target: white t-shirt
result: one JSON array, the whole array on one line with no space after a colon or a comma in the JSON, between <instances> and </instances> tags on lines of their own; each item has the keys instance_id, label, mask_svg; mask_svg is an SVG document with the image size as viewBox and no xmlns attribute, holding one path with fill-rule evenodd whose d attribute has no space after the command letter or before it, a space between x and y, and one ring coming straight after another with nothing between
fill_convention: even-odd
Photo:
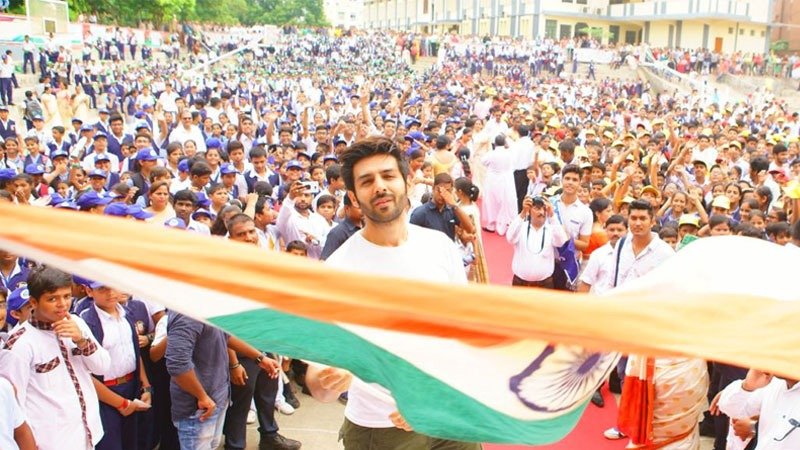
<instances>
[{"instance_id":1,"label":"white t-shirt","mask_svg":"<svg viewBox=\"0 0 800 450\"><path fill-rule=\"evenodd\" d=\"M591 255L585 267L580 276L581 281L591 286L590 292L594 294L601 295L608 291L614 287L614 276L616 264L616 249L609 243L608 243L596 249Z\"/></svg>"},{"instance_id":2,"label":"white t-shirt","mask_svg":"<svg viewBox=\"0 0 800 450\"><path fill-rule=\"evenodd\" d=\"M22 425L25 421L22 410L16 399L13 386L7 379L0 377L0 402L3 406L5 413L0 416L0 449L17 450L19 449L14 439L14 430Z\"/></svg>"},{"instance_id":3,"label":"white t-shirt","mask_svg":"<svg viewBox=\"0 0 800 450\"><path fill-rule=\"evenodd\" d=\"M466 284L466 277L461 256L454 242L448 239L444 233L409 224L407 241L397 247L382 247L368 241L362 236L363 231L358 231L324 262L337 269L435 282L444 282ZM389 415L397 410L397 406L387 400L386 396L390 396L390 392L377 384L364 382L355 376L348 394L348 401L345 411L345 417L355 424L370 428L394 428Z\"/></svg>"}]
</instances>

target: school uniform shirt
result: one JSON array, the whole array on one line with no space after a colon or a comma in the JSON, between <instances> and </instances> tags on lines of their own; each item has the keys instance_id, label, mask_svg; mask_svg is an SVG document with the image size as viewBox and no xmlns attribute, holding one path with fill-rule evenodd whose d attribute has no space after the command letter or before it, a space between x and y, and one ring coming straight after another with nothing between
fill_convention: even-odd
<instances>
[{"instance_id":1,"label":"school uniform shirt","mask_svg":"<svg viewBox=\"0 0 800 450\"><path fill-rule=\"evenodd\" d=\"M106 371L96 374L102 376L105 380L116 379L135 372L137 366L138 352L138 347L133 347L133 330L131 322L128 320L125 308L118 304L115 306L120 316L114 317L93 303L92 308L99 319L99 324L102 329L102 340L101 344L108 352L111 359L111 363ZM80 316L85 319L87 312L83 312Z\"/></svg>"},{"instance_id":2,"label":"school uniform shirt","mask_svg":"<svg viewBox=\"0 0 800 450\"><path fill-rule=\"evenodd\" d=\"M280 241L277 229L274 225L269 225L266 231L257 228L256 231L258 235L259 241L259 247L266 249L271 250L281 251L280 245Z\"/></svg>"},{"instance_id":3,"label":"school uniform shirt","mask_svg":"<svg viewBox=\"0 0 800 450\"><path fill-rule=\"evenodd\" d=\"M194 220L189 219L189 223L186 227L187 230L202 234L207 236L211 236L211 230L209 230L207 225Z\"/></svg>"},{"instance_id":4,"label":"school uniform shirt","mask_svg":"<svg viewBox=\"0 0 800 450\"><path fill-rule=\"evenodd\" d=\"M353 272L367 273L375 275L398 276L408 279L459 284L467 284L461 253L457 246L442 233L414 225L407 225L407 240L396 247L387 247L375 245L363 237L363 230L357 232L325 261L331 267ZM363 427L374 428L394 428L389 416L398 408L395 404L387 401L391 394L388 390L375 383L368 383L354 376L348 395L348 400L344 414L348 420ZM374 329L375 333L382 333L388 336L391 332Z\"/></svg>"},{"instance_id":5,"label":"school uniform shirt","mask_svg":"<svg viewBox=\"0 0 800 450\"><path fill-rule=\"evenodd\" d=\"M616 259L616 253L615 249L609 241L592 253L580 276L581 281L591 286L590 292L600 296L614 287L614 275Z\"/></svg>"},{"instance_id":6,"label":"school uniform shirt","mask_svg":"<svg viewBox=\"0 0 800 450\"><path fill-rule=\"evenodd\" d=\"M88 172L95 169L95 162L100 154L95 152L93 152L83 158L82 165L83 169ZM110 167L109 171L112 173L117 173L120 167L119 158L114 154L107 151L103 153L103 156L107 156L110 162Z\"/></svg>"},{"instance_id":7,"label":"school uniform shirt","mask_svg":"<svg viewBox=\"0 0 800 450\"><path fill-rule=\"evenodd\" d=\"M0 137L4 140L17 136L17 130L16 125L14 121L10 119L6 120L7 121L0 120Z\"/></svg>"},{"instance_id":8,"label":"school uniform shirt","mask_svg":"<svg viewBox=\"0 0 800 450\"><path fill-rule=\"evenodd\" d=\"M25 420L25 415L16 398L13 385L7 379L0 377L0 405L3 405L5 412L0 418L0 448L10 450L18 450L19 448L14 439L14 430L24 424Z\"/></svg>"},{"instance_id":9,"label":"school uniform shirt","mask_svg":"<svg viewBox=\"0 0 800 450\"><path fill-rule=\"evenodd\" d=\"M315 259L319 259L328 233L330 228L326 220L320 215L309 210L308 216L304 216L295 210L294 202L287 196L280 210L277 224L279 233L287 244L295 240L299 240L308 244L308 257ZM309 244L306 240L307 235L313 236L314 241Z\"/></svg>"},{"instance_id":10,"label":"school uniform shirt","mask_svg":"<svg viewBox=\"0 0 800 450\"><path fill-rule=\"evenodd\" d=\"M7 277L0 271L0 285L8 291L10 292L27 283L27 279L29 270L24 261L17 257L17 259L14 267Z\"/></svg>"},{"instance_id":11,"label":"school uniform shirt","mask_svg":"<svg viewBox=\"0 0 800 450\"><path fill-rule=\"evenodd\" d=\"M92 375L106 372L111 364L108 352L99 345L82 319L73 314L72 318L89 341L81 351L70 339L59 339L50 328L50 324L44 324L32 319L19 325L9 337L6 346L30 368L17 379L10 379L18 390L18 398L25 411L40 450L91 450L100 441L104 434L100 418L98 398L92 380Z\"/></svg>"},{"instance_id":12,"label":"school uniform shirt","mask_svg":"<svg viewBox=\"0 0 800 450\"><path fill-rule=\"evenodd\" d=\"M511 223L506 233L506 238L514 247L512 262L512 273L523 280L532 282L545 280L553 274L555 265L556 249L566 243L569 239L564 229L555 216L549 218L538 230L526 219L522 219L518 214Z\"/></svg>"},{"instance_id":13,"label":"school uniform shirt","mask_svg":"<svg viewBox=\"0 0 800 450\"><path fill-rule=\"evenodd\" d=\"M556 201L553 203L556 216L565 227L568 233L570 239L575 239L582 235L590 235L592 230L593 220L593 216L590 208L576 199L573 203L568 205L564 203L561 197L558 197Z\"/></svg>"},{"instance_id":14,"label":"school uniform shirt","mask_svg":"<svg viewBox=\"0 0 800 450\"><path fill-rule=\"evenodd\" d=\"M800 383L796 383L790 390L785 380L775 376L768 385L760 389L749 392L742 389L742 380L735 381L729 385L722 391L719 401L719 407L721 411L730 417L735 418L759 416L758 427L758 441L757 450L794 450L800 448L800 434L796 428L791 422L800 420Z\"/></svg>"},{"instance_id":15,"label":"school uniform shirt","mask_svg":"<svg viewBox=\"0 0 800 450\"><path fill-rule=\"evenodd\" d=\"M621 249L617 249L620 253L620 259L618 272L616 276L617 280L617 286L622 285L629 280L636 279L646 274L670 257L676 252L671 246L660 239L656 233L651 233L651 241L646 248L641 251L638 255L634 255L632 240L632 236L629 232L624 241L620 240L617 245L622 245ZM616 266L614 270L616 273Z\"/></svg>"}]
</instances>

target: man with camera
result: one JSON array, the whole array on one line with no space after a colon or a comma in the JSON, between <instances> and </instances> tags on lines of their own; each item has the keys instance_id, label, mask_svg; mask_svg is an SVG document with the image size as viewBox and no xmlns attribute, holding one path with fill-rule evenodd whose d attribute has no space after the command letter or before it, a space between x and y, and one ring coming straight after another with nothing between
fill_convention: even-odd
<instances>
[{"instance_id":1,"label":"man with camera","mask_svg":"<svg viewBox=\"0 0 800 450\"><path fill-rule=\"evenodd\" d=\"M547 198L538 196L534 197L526 196L523 200L521 213L514 218L506 234L507 241L515 247L512 262L513 279L512 285L517 286L540 287L550 289L554 288L552 276L556 259L558 256L557 249L569 240L568 234L555 216L553 207Z\"/></svg>"}]
</instances>

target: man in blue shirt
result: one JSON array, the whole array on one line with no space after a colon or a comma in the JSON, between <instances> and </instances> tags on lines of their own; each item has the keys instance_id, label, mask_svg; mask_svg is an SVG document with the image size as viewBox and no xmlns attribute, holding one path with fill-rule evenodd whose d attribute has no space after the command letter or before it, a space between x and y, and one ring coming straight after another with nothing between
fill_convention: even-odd
<instances>
[{"instance_id":1,"label":"man in blue shirt","mask_svg":"<svg viewBox=\"0 0 800 450\"><path fill-rule=\"evenodd\" d=\"M345 218L328 233L320 258L321 260L325 260L334 252L346 241L362 227L362 214L361 209L350 200L349 196L345 195L343 201Z\"/></svg>"},{"instance_id":2,"label":"man in blue shirt","mask_svg":"<svg viewBox=\"0 0 800 450\"><path fill-rule=\"evenodd\" d=\"M471 234L475 232L474 225L469 216L457 205L453 189L453 181L451 176L445 173L441 173L435 176L433 194L429 202L415 209L410 218L410 223L422 227L440 231L446 234L451 240L455 240L456 232L456 226L460 226L464 232Z\"/></svg>"}]
</instances>

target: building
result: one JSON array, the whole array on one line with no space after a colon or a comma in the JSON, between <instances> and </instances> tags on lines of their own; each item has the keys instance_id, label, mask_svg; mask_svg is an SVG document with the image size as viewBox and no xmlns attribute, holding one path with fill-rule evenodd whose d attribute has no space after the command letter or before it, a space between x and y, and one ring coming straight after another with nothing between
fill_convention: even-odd
<instances>
[{"instance_id":1,"label":"building","mask_svg":"<svg viewBox=\"0 0 800 450\"><path fill-rule=\"evenodd\" d=\"M351 27L363 27L364 0L323 0L323 6L325 15L329 23L336 27L350 28Z\"/></svg>"},{"instance_id":2,"label":"building","mask_svg":"<svg viewBox=\"0 0 800 450\"><path fill-rule=\"evenodd\" d=\"M387 28L440 34L453 32L463 35L498 35L531 39L537 37L564 38L587 33L605 43L645 43L657 47L704 48L727 53L738 52L762 52L768 48L771 32L769 24L771 6L774 0L492 0L365 0L364 26L368 28Z\"/></svg>"},{"instance_id":3,"label":"building","mask_svg":"<svg viewBox=\"0 0 800 450\"><path fill-rule=\"evenodd\" d=\"M773 19L774 26L772 30L772 42L783 41L787 41L789 50L800 50L800 0L774 0Z\"/></svg>"}]
</instances>

